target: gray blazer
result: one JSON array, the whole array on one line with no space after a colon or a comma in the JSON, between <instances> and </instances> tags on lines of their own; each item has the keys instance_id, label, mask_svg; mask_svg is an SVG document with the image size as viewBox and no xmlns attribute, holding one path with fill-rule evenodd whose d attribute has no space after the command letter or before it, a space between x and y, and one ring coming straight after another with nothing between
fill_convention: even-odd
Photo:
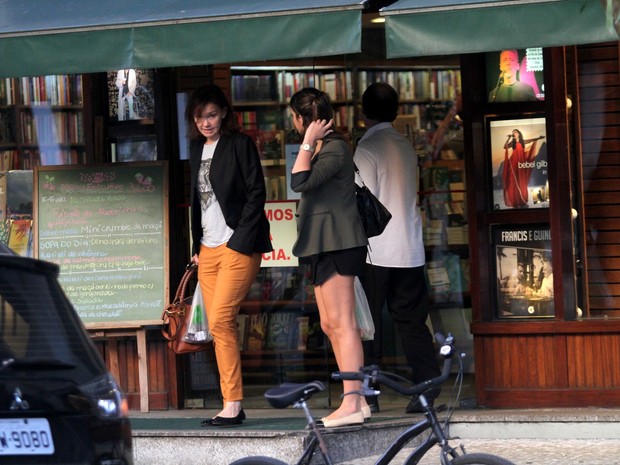
<instances>
[{"instance_id":1,"label":"gray blazer","mask_svg":"<svg viewBox=\"0 0 620 465\"><path fill-rule=\"evenodd\" d=\"M293 254L298 257L306 257L322 252L348 249L367 245L368 241L360 219L356 201L353 157L346 141L338 137L328 136L323 141L321 149L312 159L310 171L295 173L291 179L291 187L294 192L300 192L301 196L297 216L298 239L293 247Z\"/></svg>"}]
</instances>

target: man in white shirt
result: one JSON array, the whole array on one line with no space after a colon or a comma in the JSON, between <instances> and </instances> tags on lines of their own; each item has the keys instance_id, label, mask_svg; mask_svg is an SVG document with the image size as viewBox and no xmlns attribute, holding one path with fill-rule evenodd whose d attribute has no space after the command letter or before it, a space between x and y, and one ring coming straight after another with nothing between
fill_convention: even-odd
<instances>
[{"instance_id":1,"label":"man in white shirt","mask_svg":"<svg viewBox=\"0 0 620 465\"><path fill-rule=\"evenodd\" d=\"M364 183L374 193L393 215L383 234L369 239L370 245L365 274L361 280L368 299L375 326L375 340L364 342L365 363L382 364L381 312L385 303L401 338L404 354L412 369L412 378L416 383L438 376L440 372L434 347L432 334L426 324L429 310L428 292L424 270L425 256L422 233L422 220L417 203L418 181L418 159L411 142L391 125L398 113L398 93L386 83L374 83L363 93L362 104L367 131L360 140L354 155L354 159ZM421 411L415 397L405 411L412 413ZM439 393L438 388L426 393L431 403ZM378 411L377 398L368 398L369 404L374 402L373 410Z\"/></svg>"}]
</instances>

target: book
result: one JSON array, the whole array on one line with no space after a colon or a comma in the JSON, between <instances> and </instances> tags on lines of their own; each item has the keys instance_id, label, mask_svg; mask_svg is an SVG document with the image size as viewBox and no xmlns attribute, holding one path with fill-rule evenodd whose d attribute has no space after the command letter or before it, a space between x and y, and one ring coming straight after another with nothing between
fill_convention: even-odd
<instances>
[{"instance_id":1,"label":"book","mask_svg":"<svg viewBox=\"0 0 620 465\"><path fill-rule=\"evenodd\" d=\"M6 197L7 193L6 188L7 190L6 181L6 173L0 171L0 220L5 219L7 215L6 214Z\"/></svg>"},{"instance_id":2,"label":"book","mask_svg":"<svg viewBox=\"0 0 620 465\"><path fill-rule=\"evenodd\" d=\"M279 176L271 176L265 177L265 185L267 193L267 200L286 200L286 176L283 175Z\"/></svg>"},{"instance_id":3,"label":"book","mask_svg":"<svg viewBox=\"0 0 620 465\"><path fill-rule=\"evenodd\" d=\"M284 295L286 287L287 273L286 267L270 267L266 269L265 278L271 282L269 300L274 301L280 301L284 299Z\"/></svg>"},{"instance_id":4,"label":"book","mask_svg":"<svg viewBox=\"0 0 620 465\"><path fill-rule=\"evenodd\" d=\"M447 272L449 283L449 291L454 294L458 294L463 292L463 280L461 274L462 273L461 262L460 256L451 253L446 255L444 259L445 267Z\"/></svg>"},{"instance_id":5,"label":"book","mask_svg":"<svg viewBox=\"0 0 620 465\"><path fill-rule=\"evenodd\" d=\"M260 351L265 347L267 327L269 315L266 313L257 313L249 315L246 350L250 351Z\"/></svg>"},{"instance_id":6,"label":"book","mask_svg":"<svg viewBox=\"0 0 620 465\"><path fill-rule=\"evenodd\" d=\"M33 171L29 170L14 170L6 172L6 209L8 217L14 219L32 219L33 209Z\"/></svg>"},{"instance_id":7,"label":"book","mask_svg":"<svg viewBox=\"0 0 620 465\"><path fill-rule=\"evenodd\" d=\"M293 343L292 337L295 331L297 325L296 314L292 312L276 312L270 314L268 326L266 348L269 349L290 349ZM297 339L293 342L297 345Z\"/></svg>"},{"instance_id":8,"label":"book","mask_svg":"<svg viewBox=\"0 0 620 465\"><path fill-rule=\"evenodd\" d=\"M308 329L307 345L307 349L311 350L315 350L324 348L326 343L326 337L321 328L319 320L313 320L309 322Z\"/></svg>"},{"instance_id":9,"label":"book","mask_svg":"<svg viewBox=\"0 0 620 465\"><path fill-rule=\"evenodd\" d=\"M286 166L285 171L285 180L286 196L287 200L295 200L301 198L301 193L294 192L290 187L291 183L292 172L292 168L295 162L299 152L300 141L297 140L287 135L287 139L292 139L293 140L292 144L287 142L285 145L285 162Z\"/></svg>"},{"instance_id":10,"label":"book","mask_svg":"<svg viewBox=\"0 0 620 465\"><path fill-rule=\"evenodd\" d=\"M337 88L336 77L336 73L327 73L322 76L322 83L321 81L322 86L321 90L328 94L332 100L337 100L337 94L336 90Z\"/></svg>"},{"instance_id":11,"label":"book","mask_svg":"<svg viewBox=\"0 0 620 465\"><path fill-rule=\"evenodd\" d=\"M447 240L448 244L453 245L463 245L468 243L468 228L467 221L464 216L460 213L453 213L448 215L448 225L446 229L447 233Z\"/></svg>"},{"instance_id":12,"label":"book","mask_svg":"<svg viewBox=\"0 0 620 465\"><path fill-rule=\"evenodd\" d=\"M286 281L284 292L282 299L285 300L302 300L303 290L301 287L302 275L298 267L294 267L287 268Z\"/></svg>"},{"instance_id":13,"label":"book","mask_svg":"<svg viewBox=\"0 0 620 465\"><path fill-rule=\"evenodd\" d=\"M265 272L266 268L260 268L258 272L257 276L254 281L251 285L245 300L252 301L257 301L261 300L263 293L263 284Z\"/></svg>"},{"instance_id":14,"label":"book","mask_svg":"<svg viewBox=\"0 0 620 465\"><path fill-rule=\"evenodd\" d=\"M11 220L11 224L9 236L8 247L19 255L26 257L32 257L32 220L26 219L22 219L20 220Z\"/></svg>"},{"instance_id":15,"label":"book","mask_svg":"<svg viewBox=\"0 0 620 465\"><path fill-rule=\"evenodd\" d=\"M309 316L301 316L296 318L297 325L296 328L296 346L297 350L306 350L307 348L309 327Z\"/></svg>"},{"instance_id":16,"label":"book","mask_svg":"<svg viewBox=\"0 0 620 465\"><path fill-rule=\"evenodd\" d=\"M238 340L238 346L240 351L244 351L246 348L247 337L248 331L248 325L249 315L240 313L237 316Z\"/></svg>"},{"instance_id":17,"label":"book","mask_svg":"<svg viewBox=\"0 0 620 465\"><path fill-rule=\"evenodd\" d=\"M447 191L449 188L450 176L450 172L447 167L439 166L434 166L424 170L423 174L424 190L427 191Z\"/></svg>"},{"instance_id":18,"label":"book","mask_svg":"<svg viewBox=\"0 0 620 465\"><path fill-rule=\"evenodd\" d=\"M8 245L11 227L11 220L7 218L3 218L5 219L0 219L0 243Z\"/></svg>"},{"instance_id":19,"label":"book","mask_svg":"<svg viewBox=\"0 0 620 465\"><path fill-rule=\"evenodd\" d=\"M284 158L284 143L283 145L284 135L282 130L267 130L255 128L244 128L242 131L252 138L258 150L261 160L279 160Z\"/></svg>"},{"instance_id":20,"label":"book","mask_svg":"<svg viewBox=\"0 0 620 465\"><path fill-rule=\"evenodd\" d=\"M15 144L14 127L13 118L11 113L0 109L0 145L9 144Z\"/></svg>"},{"instance_id":21,"label":"book","mask_svg":"<svg viewBox=\"0 0 620 465\"><path fill-rule=\"evenodd\" d=\"M434 293L450 292L450 279L446 265L444 260L440 259L438 260L433 260L428 262L426 268L427 276L431 293L436 294Z\"/></svg>"},{"instance_id":22,"label":"book","mask_svg":"<svg viewBox=\"0 0 620 465\"><path fill-rule=\"evenodd\" d=\"M462 286L463 292L470 292L470 260L466 258L460 258Z\"/></svg>"},{"instance_id":23,"label":"book","mask_svg":"<svg viewBox=\"0 0 620 465\"><path fill-rule=\"evenodd\" d=\"M311 282L311 272L310 267L305 266L302 269L303 274L301 287L302 291L303 300L315 300L315 295L314 286Z\"/></svg>"},{"instance_id":24,"label":"book","mask_svg":"<svg viewBox=\"0 0 620 465\"><path fill-rule=\"evenodd\" d=\"M440 245L443 243L444 231L444 225L443 221L439 219L435 219L427 218L427 222L426 220L423 231L424 238L424 242L427 246L436 245Z\"/></svg>"},{"instance_id":25,"label":"book","mask_svg":"<svg viewBox=\"0 0 620 465\"><path fill-rule=\"evenodd\" d=\"M8 171L13 169L15 162L18 158L18 152L15 150L4 150L0 152L0 171Z\"/></svg>"}]
</instances>

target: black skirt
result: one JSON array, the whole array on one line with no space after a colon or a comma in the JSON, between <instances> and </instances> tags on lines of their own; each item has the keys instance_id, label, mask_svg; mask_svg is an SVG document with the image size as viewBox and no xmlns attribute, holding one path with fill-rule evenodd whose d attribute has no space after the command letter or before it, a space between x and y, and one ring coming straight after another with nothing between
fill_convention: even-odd
<instances>
[{"instance_id":1,"label":"black skirt","mask_svg":"<svg viewBox=\"0 0 620 465\"><path fill-rule=\"evenodd\" d=\"M329 278L336 273L342 275L359 276L363 274L367 253L367 246L363 246L348 249L325 252L306 257L300 257L300 263L305 264L310 266L310 271L311 283L314 285L321 285Z\"/></svg>"}]
</instances>

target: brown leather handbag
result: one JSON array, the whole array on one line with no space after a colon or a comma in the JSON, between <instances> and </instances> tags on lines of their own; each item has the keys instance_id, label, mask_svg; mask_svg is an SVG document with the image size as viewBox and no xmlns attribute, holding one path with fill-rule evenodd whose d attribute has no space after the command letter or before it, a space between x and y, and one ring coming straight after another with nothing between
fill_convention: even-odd
<instances>
[{"instance_id":1,"label":"brown leather handbag","mask_svg":"<svg viewBox=\"0 0 620 465\"><path fill-rule=\"evenodd\" d=\"M195 264L188 265L179 285L173 302L164 309L162 316L163 326L161 330L163 337L168 341L167 345L175 354L181 354L197 352L205 350L210 346L211 342L205 343L189 343L184 340L184 336L187 332L191 311L192 296L187 297L186 292L189 282L198 268Z\"/></svg>"}]
</instances>

